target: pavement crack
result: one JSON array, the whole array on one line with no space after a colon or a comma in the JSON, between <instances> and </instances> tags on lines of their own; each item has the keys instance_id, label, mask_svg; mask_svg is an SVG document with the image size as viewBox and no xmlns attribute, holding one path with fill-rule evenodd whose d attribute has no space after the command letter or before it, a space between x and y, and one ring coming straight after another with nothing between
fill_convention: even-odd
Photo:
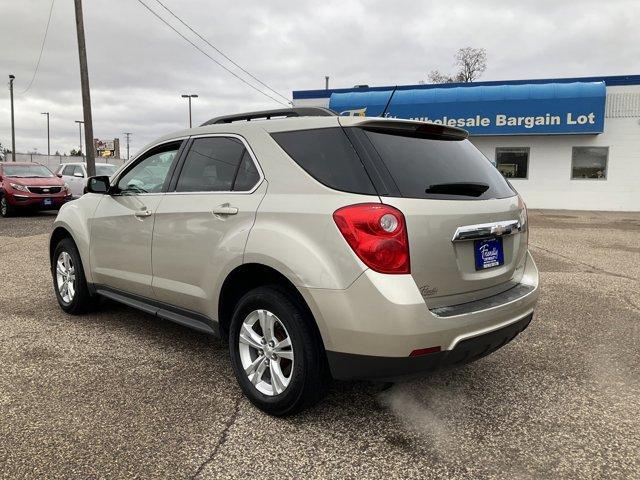
<instances>
[{"instance_id":1,"label":"pavement crack","mask_svg":"<svg viewBox=\"0 0 640 480\"><path fill-rule=\"evenodd\" d=\"M628 280L638 281L638 278L614 272L609 271L596 266L559 253L532 243L528 244L533 247L553 255L555 255L576 264L588 267L591 269L591 273L598 273L607 275L619 278L630 279Z\"/></svg>"},{"instance_id":2,"label":"pavement crack","mask_svg":"<svg viewBox=\"0 0 640 480\"><path fill-rule=\"evenodd\" d=\"M239 414L240 408L240 404L243 398L241 393L236 400L234 406L234 410L225 423L224 427L211 453L200 465L192 477L192 480L196 479L202 472L206 466L213 461L221 448L226 443L230 429L235 423Z\"/></svg>"}]
</instances>

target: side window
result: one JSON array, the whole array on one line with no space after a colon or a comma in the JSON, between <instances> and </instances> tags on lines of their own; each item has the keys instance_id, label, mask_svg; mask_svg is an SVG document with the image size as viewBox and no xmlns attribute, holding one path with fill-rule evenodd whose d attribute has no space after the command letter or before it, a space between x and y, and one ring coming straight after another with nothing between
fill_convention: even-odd
<instances>
[{"instance_id":1,"label":"side window","mask_svg":"<svg viewBox=\"0 0 640 480\"><path fill-rule=\"evenodd\" d=\"M253 161L247 151L245 150L236 178L233 188L234 191L246 191L250 190L255 186L259 179L259 174Z\"/></svg>"},{"instance_id":2,"label":"side window","mask_svg":"<svg viewBox=\"0 0 640 480\"><path fill-rule=\"evenodd\" d=\"M64 167L62 171L62 175L69 176L73 176L73 174L75 167L74 165L68 165Z\"/></svg>"},{"instance_id":3,"label":"side window","mask_svg":"<svg viewBox=\"0 0 640 480\"><path fill-rule=\"evenodd\" d=\"M201 192L232 191L236 176L240 174L240 169L245 163L245 158L250 160L243 143L239 139L228 137L207 137L195 139L186 157L176 185L176 192ZM251 166L245 165L243 175L243 181L249 181L251 174Z\"/></svg>"},{"instance_id":4,"label":"side window","mask_svg":"<svg viewBox=\"0 0 640 480\"><path fill-rule=\"evenodd\" d=\"M126 194L153 193L157 193L161 192L169 171L179 149L180 143L176 143L148 156L137 163L118 180L117 186L120 192Z\"/></svg>"},{"instance_id":5,"label":"side window","mask_svg":"<svg viewBox=\"0 0 640 480\"><path fill-rule=\"evenodd\" d=\"M78 165L76 165L73 173L75 175L80 175L83 179L85 175L82 166Z\"/></svg>"}]
</instances>

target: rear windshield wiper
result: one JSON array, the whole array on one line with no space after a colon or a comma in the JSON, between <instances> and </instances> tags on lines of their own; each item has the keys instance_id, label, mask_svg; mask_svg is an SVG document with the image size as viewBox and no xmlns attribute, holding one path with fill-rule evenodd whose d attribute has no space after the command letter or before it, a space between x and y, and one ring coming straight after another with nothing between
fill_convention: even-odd
<instances>
[{"instance_id":1,"label":"rear windshield wiper","mask_svg":"<svg viewBox=\"0 0 640 480\"><path fill-rule=\"evenodd\" d=\"M432 194L455 195L478 197L480 196L490 188L488 184L481 183L461 182L455 183L447 183L430 185L425 191L425 193Z\"/></svg>"}]
</instances>

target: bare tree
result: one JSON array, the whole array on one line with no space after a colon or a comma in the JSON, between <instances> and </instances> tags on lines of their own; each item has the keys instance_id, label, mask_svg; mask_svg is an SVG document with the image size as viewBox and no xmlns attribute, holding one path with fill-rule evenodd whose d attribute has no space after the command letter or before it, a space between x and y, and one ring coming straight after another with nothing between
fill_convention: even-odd
<instances>
[{"instance_id":1,"label":"bare tree","mask_svg":"<svg viewBox=\"0 0 640 480\"><path fill-rule=\"evenodd\" d=\"M478 79L486 69L487 56L485 48L478 48L466 47L458 50L455 56L455 64L460 70L454 75L450 75L442 73L438 70L433 70L429 73L428 78L430 83L468 83Z\"/></svg>"},{"instance_id":2,"label":"bare tree","mask_svg":"<svg viewBox=\"0 0 640 480\"><path fill-rule=\"evenodd\" d=\"M459 68L458 76L461 82L472 82L477 79L483 74L487 67L487 59L486 50L483 48L478 48L466 47L458 50L455 57L456 59L456 64Z\"/></svg>"}]
</instances>

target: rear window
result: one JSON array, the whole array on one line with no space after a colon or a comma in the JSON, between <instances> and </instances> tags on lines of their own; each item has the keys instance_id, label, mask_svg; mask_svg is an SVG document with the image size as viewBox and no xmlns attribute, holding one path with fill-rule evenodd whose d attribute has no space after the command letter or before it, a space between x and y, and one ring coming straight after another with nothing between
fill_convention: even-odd
<instances>
[{"instance_id":1,"label":"rear window","mask_svg":"<svg viewBox=\"0 0 640 480\"><path fill-rule=\"evenodd\" d=\"M375 195L377 194L360 159L343 130L339 127L273 133L272 136L279 145L298 165L319 182L333 189L354 193Z\"/></svg>"},{"instance_id":2,"label":"rear window","mask_svg":"<svg viewBox=\"0 0 640 480\"><path fill-rule=\"evenodd\" d=\"M462 199L483 199L512 197L515 193L496 168L467 140L451 140L413 137L363 130L392 178L402 197L417 198Z\"/></svg>"}]
</instances>

